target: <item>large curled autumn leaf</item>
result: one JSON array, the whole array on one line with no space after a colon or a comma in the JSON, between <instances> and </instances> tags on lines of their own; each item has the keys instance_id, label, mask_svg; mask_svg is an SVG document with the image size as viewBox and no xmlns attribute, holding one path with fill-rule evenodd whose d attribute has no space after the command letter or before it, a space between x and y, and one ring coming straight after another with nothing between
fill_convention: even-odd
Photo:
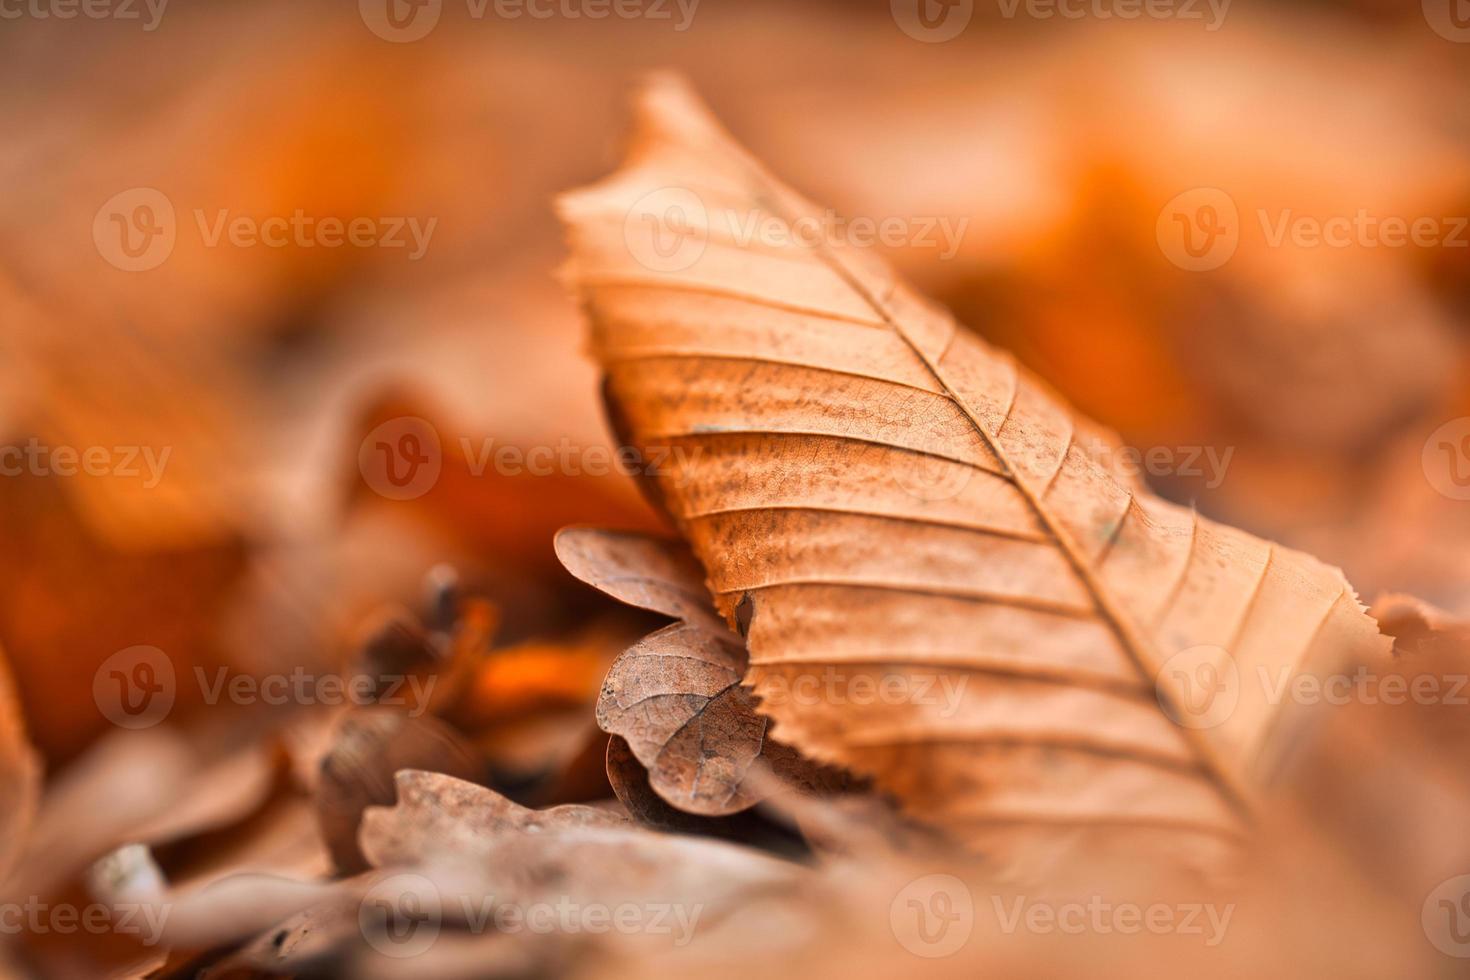
<instances>
[{"instance_id":1,"label":"large curled autumn leaf","mask_svg":"<svg viewBox=\"0 0 1470 980\"><path fill-rule=\"evenodd\" d=\"M1077 417L1043 384L902 285L882 262L829 234L823 212L779 183L727 136L679 81L658 77L642 93L634 148L616 175L560 201L573 251L569 275L586 308L614 422L647 459L677 460L652 472L656 491L704 567L719 610L748 637L750 682L781 738L810 757L871 775L918 815L996 854L1066 838L1215 852L1249 825L1276 721L1278 674L1337 659L1341 651L1378 656L1386 645L1339 571L1155 497L1121 471L1113 438Z\"/></svg>"}]
</instances>

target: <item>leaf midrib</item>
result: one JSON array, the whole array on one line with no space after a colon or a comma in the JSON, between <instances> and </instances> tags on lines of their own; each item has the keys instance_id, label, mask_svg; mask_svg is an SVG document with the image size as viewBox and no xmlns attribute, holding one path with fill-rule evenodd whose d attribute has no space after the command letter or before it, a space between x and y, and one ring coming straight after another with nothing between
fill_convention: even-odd
<instances>
[{"instance_id":1,"label":"leaf midrib","mask_svg":"<svg viewBox=\"0 0 1470 980\"><path fill-rule=\"evenodd\" d=\"M1162 689L1157 659L1125 613L1118 608L1071 537L1050 513L969 404L949 382L883 302L874 296L845 266L826 243L819 240L806 248L828 267L901 338L985 442L1071 566L1144 680L1156 686L1172 705L1177 705L1177 696ZM1213 743L1199 730L1181 725L1177 728L1224 800L1244 823L1252 823L1253 809L1249 791L1220 756ZM768 191L772 180L759 169L747 166L746 171L757 187L756 203L789 224L795 219L780 204L776 195ZM1059 465L1066 467L1065 454ZM1017 371L1017 386L1022 381Z\"/></svg>"}]
</instances>

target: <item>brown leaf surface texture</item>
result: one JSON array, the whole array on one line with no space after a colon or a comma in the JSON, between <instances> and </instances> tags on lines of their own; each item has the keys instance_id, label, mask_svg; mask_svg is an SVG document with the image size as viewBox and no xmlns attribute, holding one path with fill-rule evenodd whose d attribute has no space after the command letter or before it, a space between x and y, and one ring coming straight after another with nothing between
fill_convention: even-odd
<instances>
[{"instance_id":1,"label":"brown leaf surface texture","mask_svg":"<svg viewBox=\"0 0 1470 980\"><path fill-rule=\"evenodd\" d=\"M359 839L370 862L379 867L416 864L442 852L476 852L479 847L508 832L536 833L590 827L621 827L629 822L617 814L580 805L565 805L541 811L527 809L484 787L443 774L404 769L395 776L397 795L395 806L370 806L364 813Z\"/></svg>"},{"instance_id":2,"label":"brown leaf surface texture","mask_svg":"<svg viewBox=\"0 0 1470 980\"><path fill-rule=\"evenodd\" d=\"M576 578L634 606L681 620L650 635L625 651L610 668L597 703L597 721L602 730L623 737L640 763L648 770L650 786L667 802L689 813L720 817L750 808L763 796L749 782L752 766L767 766L781 781L808 789L840 786L840 775L811 764L792 749L767 737L770 721L757 713L751 692L741 685L747 667L744 643L715 613L699 566L682 543L648 535L572 527L557 534L556 547L559 558Z\"/></svg>"},{"instance_id":3,"label":"brown leaf surface texture","mask_svg":"<svg viewBox=\"0 0 1470 980\"><path fill-rule=\"evenodd\" d=\"M704 568L719 610L748 637L749 680L780 736L813 758L869 774L917 814L978 846L1002 848L1064 834L1122 843L1164 840L1210 847L1236 837L1249 822L1276 707L1257 677L1345 651L1378 655L1386 644L1338 570L1160 499L1112 466L1114 440L1074 414L1041 382L898 281L884 262L828 233L823 212L766 174L676 79L655 77L639 99L636 138L622 170L560 201L573 252L569 272L590 320L612 412L637 448L682 460L656 474L659 491Z\"/></svg>"}]
</instances>

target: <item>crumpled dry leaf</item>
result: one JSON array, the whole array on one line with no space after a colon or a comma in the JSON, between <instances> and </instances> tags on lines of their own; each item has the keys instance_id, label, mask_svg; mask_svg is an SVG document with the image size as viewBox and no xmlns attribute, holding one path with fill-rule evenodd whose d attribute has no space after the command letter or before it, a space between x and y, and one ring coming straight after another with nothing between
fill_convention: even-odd
<instances>
[{"instance_id":1,"label":"crumpled dry leaf","mask_svg":"<svg viewBox=\"0 0 1470 980\"><path fill-rule=\"evenodd\" d=\"M360 840L369 859L380 869L435 865L444 862L482 874L491 894L509 901L543 894L620 895L631 901L652 894L696 894L732 901L742 889L786 884L802 876L803 868L750 849L704 838L658 833L636 826L620 814L589 806L565 805L543 810L527 810L491 790L442 775L405 770L398 775L398 804L393 808L371 808L365 813ZM596 855L596 860L579 860L579 854Z\"/></svg>"},{"instance_id":2,"label":"crumpled dry leaf","mask_svg":"<svg viewBox=\"0 0 1470 980\"><path fill-rule=\"evenodd\" d=\"M137 930L119 929L89 943L30 918L8 937L42 975L106 975L140 959L154 965L162 946L138 941L174 918L174 898L235 872L316 876L328 870L307 806L294 807L284 757L268 742L240 741L240 731L230 731L231 741L221 745L208 730L187 735L162 726L138 732L115 732L61 772L48 788L23 857L8 880L0 884L0 899L23 908L39 902L50 908L94 902L125 906L114 914L136 915L140 904L148 907L145 919L137 919ZM179 879L174 888L156 895L120 894L150 884L144 871L154 866ZM118 847L131 844L125 854L146 856L147 861L127 860L120 877ZM209 935L240 926L228 919L208 925ZM103 874L82 874L100 857ZM208 910L194 920L213 918ZM177 917L182 925L192 912Z\"/></svg>"},{"instance_id":3,"label":"crumpled dry leaf","mask_svg":"<svg viewBox=\"0 0 1470 980\"><path fill-rule=\"evenodd\" d=\"M14 891L45 895L105 853L128 841L162 845L239 821L264 802L273 781L274 762L271 753L260 745L250 745L215 759L197 736L191 739L167 727L134 732L117 731L97 743L87 754L69 766L48 786L25 855L8 886Z\"/></svg>"},{"instance_id":4,"label":"crumpled dry leaf","mask_svg":"<svg viewBox=\"0 0 1470 980\"><path fill-rule=\"evenodd\" d=\"M635 825L619 814L587 806L567 805L536 811L521 807L492 791L439 774L405 771L398 775L398 804L392 808L370 808L365 815L361 837L363 850L380 870L397 872L411 888L429 884L446 924L477 932L486 958L476 975L495 972L491 947L498 935L468 915L478 904L481 909L509 906L523 911L537 904L570 903L574 908L619 907L664 908L685 920L691 936L737 914L760 895L784 895L812 880L812 871L748 848L705 838L659 833ZM534 944L536 959L565 955L568 943L575 949L624 943L669 944L669 934L654 929L609 931L604 935L580 935L581 929L562 929ZM414 965L432 973L432 955L461 955L453 945L441 951L437 945Z\"/></svg>"},{"instance_id":5,"label":"crumpled dry leaf","mask_svg":"<svg viewBox=\"0 0 1470 980\"><path fill-rule=\"evenodd\" d=\"M697 563L682 544L644 534L569 527L556 536L556 550L565 567L581 580L632 605L679 619L679 623L653 633L625 651L610 668L597 703L597 722L604 731L622 737L648 772L650 785L665 801L689 813L711 816L733 815L754 805L762 796L747 780L752 767L766 766L783 781L808 789L836 789L844 782L840 773L811 764L792 748L768 737L769 721L757 713L752 695L742 684L746 666L744 642L715 615Z\"/></svg>"},{"instance_id":6,"label":"crumpled dry leaf","mask_svg":"<svg viewBox=\"0 0 1470 980\"><path fill-rule=\"evenodd\" d=\"M660 79L642 95L637 139L623 171L560 202L574 252L570 271L592 324L614 421L644 454L673 445L686 449L686 465L656 478L660 494L706 570L719 610L748 637L753 687L782 736L814 758L871 775L921 817L1001 855L1033 843L1049 854L1058 836L1158 849L1172 842L1199 854L1234 839L1250 823L1258 769L1267 765L1274 706L1253 678L1259 668L1293 670L1332 654L1379 656L1386 645L1339 572L1308 557L1201 518L1130 483L1111 466L1113 443L1074 416L1044 385L901 285L880 261L837 243L809 244L821 212L767 175L677 82ZM813 680L824 696L804 696Z\"/></svg>"},{"instance_id":7,"label":"crumpled dry leaf","mask_svg":"<svg viewBox=\"0 0 1470 980\"><path fill-rule=\"evenodd\" d=\"M363 847L374 867L418 864L443 851L472 850L500 833L511 831L536 833L588 826L627 826L627 819L612 812L575 804L535 811L522 807L489 789L446 775L409 769L395 775L396 803L393 807L372 807L365 813L361 835Z\"/></svg>"},{"instance_id":8,"label":"crumpled dry leaf","mask_svg":"<svg viewBox=\"0 0 1470 980\"><path fill-rule=\"evenodd\" d=\"M788 818L784 805L795 799L830 800L829 796L816 797L790 793L790 785L761 768L755 768L745 782L754 795L765 797L755 807L725 816L705 816L681 810L664 800L651 785L648 771L621 736L607 736L604 756L605 778L618 802L637 823L659 831L720 838L794 859L802 859L827 842L810 834L810 829ZM876 802L876 798L848 796L844 798Z\"/></svg>"}]
</instances>

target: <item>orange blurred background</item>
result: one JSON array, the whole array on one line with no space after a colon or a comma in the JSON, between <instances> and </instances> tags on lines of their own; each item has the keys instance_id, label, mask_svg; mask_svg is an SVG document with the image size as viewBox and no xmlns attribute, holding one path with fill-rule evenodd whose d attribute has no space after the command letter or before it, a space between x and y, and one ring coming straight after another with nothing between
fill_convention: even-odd
<instances>
[{"instance_id":1,"label":"orange blurred background","mask_svg":"<svg viewBox=\"0 0 1470 980\"><path fill-rule=\"evenodd\" d=\"M94 700L94 675L111 655L139 644L165 649L179 671L219 665L259 672L341 663L369 609L416 602L424 572L446 561L502 609L505 642L564 642L603 610L556 566L550 534L566 523L656 526L631 481L604 462L610 446L576 308L555 278L562 252L551 197L607 173L619 156L630 80L652 67L683 70L746 146L813 199L904 232L881 248L910 278L1138 448L1151 482L1169 496L1342 565L1365 598L1394 588L1470 613L1470 386L1466 386L1470 191L1470 23L1445 4L1043 0L802 3L768 0L442 2L101 4L64 18L65 2L27 0L3 8L0 294L0 631L37 744L53 764L72 758L109 726ZM372 467L372 434L408 416L429 423L435 477L403 494ZM1393 244L1395 222L1424 233Z\"/></svg>"}]
</instances>

